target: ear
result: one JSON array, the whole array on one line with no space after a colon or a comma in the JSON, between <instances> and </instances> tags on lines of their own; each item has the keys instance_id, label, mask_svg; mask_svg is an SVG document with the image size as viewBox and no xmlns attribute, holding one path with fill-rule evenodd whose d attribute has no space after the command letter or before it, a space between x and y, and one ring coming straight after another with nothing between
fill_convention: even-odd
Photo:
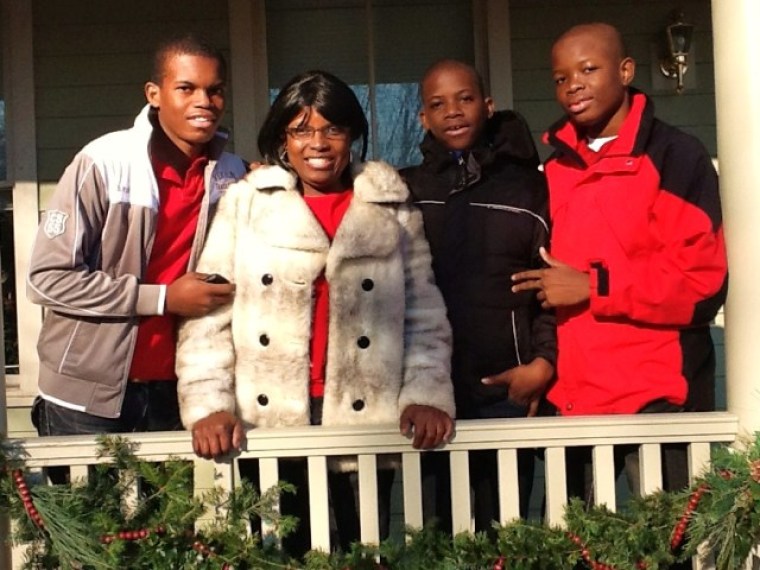
<instances>
[{"instance_id":1,"label":"ear","mask_svg":"<svg viewBox=\"0 0 760 570\"><path fill-rule=\"evenodd\" d=\"M495 111L495 105L492 97L485 97L484 101L486 106L487 112L487 117L490 118L492 117Z\"/></svg>"},{"instance_id":2,"label":"ear","mask_svg":"<svg viewBox=\"0 0 760 570\"><path fill-rule=\"evenodd\" d=\"M152 107L156 108L160 108L160 94L161 92L160 87L158 84L151 82L147 82L145 85L144 90L147 101Z\"/></svg>"},{"instance_id":3,"label":"ear","mask_svg":"<svg viewBox=\"0 0 760 570\"><path fill-rule=\"evenodd\" d=\"M427 120L424 109L423 110L419 112L419 119L421 124L424 131L428 131L429 130L429 126Z\"/></svg>"},{"instance_id":4,"label":"ear","mask_svg":"<svg viewBox=\"0 0 760 570\"><path fill-rule=\"evenodd\" d=\"M632 82L635 76L635 66L636 68L635 60L630 57L626 57L621 61L620 66L620 72L621 80L624 86L629 86Z\"/></svg>"}]
</instances>

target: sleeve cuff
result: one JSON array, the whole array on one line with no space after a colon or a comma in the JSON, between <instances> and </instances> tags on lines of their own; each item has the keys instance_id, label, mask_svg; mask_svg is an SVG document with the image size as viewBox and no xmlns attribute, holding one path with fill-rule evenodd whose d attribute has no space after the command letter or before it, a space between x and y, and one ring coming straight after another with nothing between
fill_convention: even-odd
<instances>
[{"instance_id":1,"label":"sleeve cuff","mask_svg":"<svg viewBox=\"0 0 760 570\"><path fill-rule=\"evenodd\" d=\"M164 315L165 311L166 293L167 289L167 285L161 285L159 292L158 299L157 315Z\"/></svg>"}]
</instances>

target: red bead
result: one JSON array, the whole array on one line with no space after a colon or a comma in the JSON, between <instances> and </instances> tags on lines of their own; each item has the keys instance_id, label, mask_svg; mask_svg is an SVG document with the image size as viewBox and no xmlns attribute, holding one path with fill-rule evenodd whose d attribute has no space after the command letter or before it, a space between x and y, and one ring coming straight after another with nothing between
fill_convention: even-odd
<instances>
[{"instance_id":1,"label":"red bead","mask_svg":"<svg viewBox=\"0 0 760 570\"><path fill-rule=\"evenodd\" d=\"M140 539L143 539L147 537L150 533L151 532L147 529L141 529L138 534Z\"/></svg>"}]
</instances>

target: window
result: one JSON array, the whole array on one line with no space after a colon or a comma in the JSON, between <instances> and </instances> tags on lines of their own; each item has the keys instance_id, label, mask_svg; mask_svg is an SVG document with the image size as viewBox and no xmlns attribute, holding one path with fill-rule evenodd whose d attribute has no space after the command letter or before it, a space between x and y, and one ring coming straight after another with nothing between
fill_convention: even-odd
<instances>
[{"instance_id":1,"label":"window","mask_svg":"<svg viewBox=\"0 0 760 570\"><path fill-rule=\"evenodd\" d=\"M7 180L8 176L6 144L4 83L3 72L3 53L0 49L0 295L2 299L3 333L4 344L5 372L9 374L17 374L19 370L19 359L17 325L17 311L15 281L15 265L13 230L12 199L12 187ZM2 26L0 26L0 48L3 47Z\"/></svg>"},{"instance_id":2,"label":"window","mask_svg":"<svg viewBox=\"0 0 760 570\"><path fill-rule=\"evenodd\" d=\"M418 81L427 67L439 58L450 57L474 63L473 17L471 0L282 0L267 3L267 43L270 92L271 99L290 78L309 69L321 69L333 73L351 85L364 107L371 127L368 158L384 159L398 168L419 162L421 158L418 147L423 135L418 119L419 104Z\"/></svg>"}]
</instances>

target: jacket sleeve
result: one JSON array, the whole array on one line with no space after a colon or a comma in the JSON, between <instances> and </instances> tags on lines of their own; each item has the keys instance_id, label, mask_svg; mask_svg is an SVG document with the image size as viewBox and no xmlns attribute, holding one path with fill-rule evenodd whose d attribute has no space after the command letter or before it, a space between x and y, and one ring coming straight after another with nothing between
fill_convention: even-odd
<instances>
[{"instance_id":1,"label":"jacket sleeve","mask_svg":"<svg viewBox=\"0 0 760 570\"><path fill-rule=\"evenodd\" d=\"M557 351L556 318L554 311L543 309L535 296L533 296L531 335L532 358L542 357L556 367ZM541 185L535 189L541 192L541 199L535 212L540 216L541 221L537 220L534 227L531 268L541 268L546 266L540 255L539 248L544 247L550 252L549 242L548 209L548 194L545 182L542 175Z\"/></svg>"},{"instance_id":2,"label":"jacket sleeve","mask_svg":"<svg viewBox=\"0 0 760 570\"><path fill-rule=\"evenodd\" d=\"M182 422L186 429L191 429L196 422L215 412L226 411L236 414L235 377L235 350L232 329L233 302L202 317L185 319L179 327L176 360L176 372L178 379L178 397ZM238 182L230 187L220 201L199 261L198 272L217 273L235 282L235 270L234 253L236 246L238 210L246 201L239 198L247 182Z\"/></svg>"},{"instance_id":3,"label":"jacket sleeve","mask_svg":"<svg viewBox=\"0 0 760 570\"><path fill-rule=\"evenodd\" d=\"M451 332L443 299L434 282L429 247L425 239L421 213L412 205L402 205L399 211L402 233L401 241L403 249L405 277L404 366L403 382L399 398L399 410L403 411L410 404L428 405L446 412L453 418L456 413L450 372L451 350Z\"/></svg>"},{"instance_id":4,"label":"jacket sleeve","mask_svg":"<svg viewBox=\"0 0 760 570\"><path fill-rule=\"evenodd\" d=\"M114 277L100 270L101 249L107 231L125 231L118 220L109 219L109 200L107 187L95 162L85 152L80 152L66 169L43 216L35 238L27 280L27 296L33 302L58 312L75 316L107 318L120 318L138 315L154 315L159 313L158 304L161 285L140 285L137 275L129 274ZM110 221L114 227L105 228Z\"/></svg>"},{"instance_id":5,"label":"jacket sleeve","mask_svg":"<svg viewBox=\"0 0 760 570\"><path fill-rule=\"evenodd\" d=\"M728 276L717 176L706 151L696 139L682 137L669 147L663 161L659 189L648 217L645 248L639 242L626 248L625 268L608 265L605 260L590 260L591 290L591 312L598 317L624 317L644 324L682 326L706 324L711 321L725 300Z\"/></svg>"}]
</instances>

